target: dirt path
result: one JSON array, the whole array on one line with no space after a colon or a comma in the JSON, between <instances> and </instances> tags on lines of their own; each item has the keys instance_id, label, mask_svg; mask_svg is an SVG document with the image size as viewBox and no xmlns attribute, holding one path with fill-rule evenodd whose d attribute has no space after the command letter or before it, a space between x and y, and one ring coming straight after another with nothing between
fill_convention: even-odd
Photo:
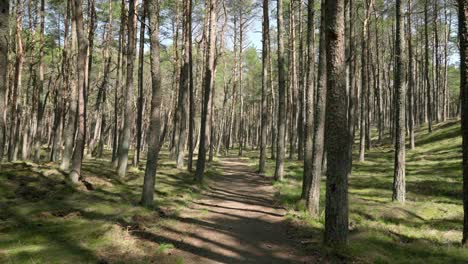
<instances>
[{"instance_id":1,"label":"dirt path","mask_svg":"<svg viewBox=\"0 0 468 264\"><path fill-rule=\"evenodd\" d=\"M274 191L269 180L258 175L250 168L244 165L240 159L224 159L219 167L223 174L215 177L208 193L204 195L202 199L194 202L192 206L183 212L179 219L182 223L167 231L166 237L172 237L171 242L177 248L171 253L179 259L183 258L183 263L314 263L313 257L307 257L301 249L301 245L288 237L285 224L283 223L285 210L274 206L273 197Z\"/></svg>"}]
</instances>

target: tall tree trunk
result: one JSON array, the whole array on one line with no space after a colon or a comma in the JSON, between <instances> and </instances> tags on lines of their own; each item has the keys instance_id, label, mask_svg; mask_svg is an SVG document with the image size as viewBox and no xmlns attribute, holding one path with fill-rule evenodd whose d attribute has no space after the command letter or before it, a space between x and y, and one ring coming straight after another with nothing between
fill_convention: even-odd
<instances>
[{"instance_id":1,"label":"tall tree trunk","mask_svg":"<svg viewBox=\"0 0 468 264\"><path fill-rule=\"evenodd\" d=\"M209 120L211 119L211 101L212 99L211 92L214 82L214 70L216 43L216 36L217 20L216 16L217 10L216 5L218 0L210 0L207 4L209 19L208 18L209 26L208 39L207 41L206 58L203 86L204 86L203 97L203 106L201 118L200 140L196 172L196 180L202 183L204 175L206 158L207 147L209 146L210 132Z\"/></svg>"},{"instance_id":2,"label":"tall tree trunk","mask_svg":"<svg viewBox=\"0 0 468 264\"><path fill-rule=\"evenodd\" d=\"M160 56L159 27L159 4L158 0L151 1L144 1L146 11L148 16L150 36L150 49L151 71L152 95L150 117L150 123L147 135L148 148L146 166L141 202L142 206L150 206L153 202L155 180L158 163L158 159L161 141L160 137L161 119L161 103L162 99L161 88Z\"/></svg>"},{"instance_id":3,"label":"tall tree trunk","mask_svg":"<svg viewBox=\"0 0 468 264\"><path fill-rule=\"evenodd\" d=\"M8 59L8 50L9 28L9 0L0 1L0 164L3 158L5 148L6 136L6 121L4 117L5 109L6 91L7 87Z\"/></svg>"},{"instance_id":4,"label":"tall tree trunk","mask_svg":"<svg viewBox=\"0 0 468 264\"><path fill-rule=\"evenodd\" d=\"M468 244L468 0L458 0L459 33L460 43L460 79L461 85L460 87L462 106L461 118L463 145L463 199L464 217L463 234L462 245L467 246Z\"/></svg>"},{"instance_id":5,"label":"tall tree trunk","mask_svg":"<svg viewBox=\"0 0 468 264\"><path fill-rule=\"evenodd\" d=\"M76 21L73 17L72 22L71 36L70 59L70 71L69 69L70 82L69 107L68 114L67 125L65 129L64 140L65 141L63 154L60 169L68 172L73 153L73 148L75 139L76 127L77 108L78 100L78 91L76 74L77 68L76 69L77 64L72 62L76 59L76 49L77 41L76 26ZM70 3L71 14L74 14L74 6L75 6L72 2L74 0L68 0Z\"/></svg>"},{"instance_id":6,"label":"tall tree trunk","mask_svg":"<svg viewBox=\"0 0 468 264\"><path fill-rule=\"evenodd\" d=\"M133 73L134 67L134 61L136 49L135 36L135 20L136 12L135 14L136 0L130 0L129 5L129 9L127 23L128 36L127 45L127 68L126 85L124 95L124 120L122 140L121 139L119 150L119 158L117 172L119 177L123 177L126 175L128 160L128 154L130 145L131 129L131 125L134 124L133 106L132 102L133 94L133 83L134 77Z\"/></svg>"},{"instance_id":7,"label":"tall tree trunk","mask_svg":"<svg viewBox=\"0 0 468 264\"><path fill-rule=\"evenodd\" d=\"M58 88L56 96L56 101L55 116L53 128L54 132L54 141L51 150L50 160L55 161L59 160L62 144L62 133L63 127L62 123L65 104L64 100L65 94L69 86L69 77L68 73L69 67L69 59L68 54L69 50L69 33L70 7L70 1L67 0L64 21L64 41L62 53L61 73L61 87Z\"/></svg>"},{"instance_id":8,"label":"tall tree trunk","mask_svg":"<svg viewBox=\"0 0 468 264\"><path fill-rule=\"evenodd\" d=\"M289 141L290 145L289 152L289 159L293 159L295 151L296 137L297 129L296 131L297 119L297 74L296 51L296 43L295 8L295 0L290 0L290 35L289 39L290 49L290 75L289 86L290 108L289 107L290 114L290 120Z\"/></svg>"},{"instance_id":9,"label":"tall tree trunk","mask_svg":"<svg viewBox=\"0 0 468 264\"><path fill-rule=\"evenodd\" d=\"M24 9L23 5L22 0L18 0L16 8L17 9L16 24L16 55L15 68L14 83L11 106L10 119L10 139L8 151L8 157L9 161L16 161L19 145L19 137L21 117L22 108L21 101L21 96L22 70L24 59L22 36L23 26L22 27L23 19L23 15Z\"/></svg>"},{"instance_id":10,"label":"tall tree trunk","mask_svg":"<svg viewBox=\"0 0 468 264\"><path fill-rule=\"evenodd\" d=\"M415 87L414 74L414 65L412 41L412 35L411 16L412 12L411 5L411 0L408 0L408 17L407 21L408 27L408 73L408 113L408 128L410 136L410 147L412 150L415 148L414 129L414 117L413 106L414 102L413 97Z\"/></svg>"},{"instance_id":11,"label":"tall tree trunk","mask_svg":"<svg viewBox=\"0 0 468 264\"><path fill-rule=\"evenodd\" d=\"M262 53L262 85L261 120L261 137L260 150L259 171L260 175L265 173L266 154L267 140L267 123L268 115L267 100L268 80L267 82L268 74L268 69L267 71L268 63L268 53L269 31L269 0L263 0L263 32Z\"/></svg>"},{"instance_id":12,"label":"tall tree trunk","mask_svg":"<svg viewBox=\"0 0 468 264\"><path fill-rule=\"evenodd\" d=\"M319 82L317 88L317 103L314 110L314 91L315 87L314 82L315 60L314 41L315 43L314 10L315 0L308 0L308 66L306 102L306 120L305 143L305 153L304 166L303 185L302 192L306 202L307 209L310 215L314 217L318 215L319 211L320 184L321 172L321 167L323 155L323 138L326 94L326 69L325 46L324 18L324 9L321 10L320 45L319 58L319 66L318 70ZM322 1L322 7L324 2Z\"/></svg>"},{"instance_id":13,"label":"tall tree trunk","mask_svg":"<svg viewBox=\"0 0 468 264\"><path fill-rule=\"evenodd\" d=\"M178 108L179 120L179 141L175 143L177 143L176 156L177 154L176 164L178 168L183 168L184 164L185 151L187 139L187 121L189 113L189 101L187 96L190 92L190 64L191 56L190 52L191 40L191 36L189 35L191 32L191 9L192 1L188 0L184 1L183 8L184 15L183 20L183 38L184 42L183 51L183 64L180 72L179 93L179 104Z\"/></svg>"},{"instance_id":14,"label":"tall tree trunk","mask_svg":"<svg viewBox=\"0 0 468 264\"><path fill-rule=\"evenodd\" d=\"M187 34L189 38L188 43L189 41L189 101L189 120L188 143L188 148L189 152L188 161L188 166L187 164L188 171L192 171L193 163L194 141L195 119L195 101L194 88L193 67L193 63L192 40L192 19L191 14L193 9L192 4L192 0L187 0L191 2L190 3L190 11L189 9L190 16L188 17L190 26L188 29L189 32Z\"/></svg>"},{"instance_id":15,"label":"tall tree trunk","mask_svg":"<svg viewBox=\"0 0 468 264\"><path fill-rule=\"evenodd\" d=\"M429 54L429 34L428 30L429 24L428 12L429 6L429 0L425 1L424 13L425 27L424 25L425 45L425 76L426 94L427 98L426 99L427 108L428 130L430 134L432 131L432 102L431 95L432 93L430 79Z\"/></svg>"},{"instance_id":16,"label":"tall tree trunk","mask_svg":"<svg viewBox=\"0 0 468 264\"><path fill-rule=\"evenodd\" d=\"M362 30L363 30L361 44L361 94L360 103L361 107L360 118L360 138L359 161L362 162L365 160L365 156L366 142L367 141L369 147L370 140L366 139L368 134L368 130L370 125L368 117L368 113L370 112L370 105L368 100L366 105L366 98L370 98L370 89L368 89L369 84L368 59L368 44L369 40L368 35L369 23L372 5L373 5L373 0L372 0L367 3L366 16L364 20Z\"/></svg>"},{"instance_id":17,"label":"tall tree trunk","mask_svg":"<svg viewBox=\"0 0 468 264\"><path fill-rule=\"evenodd\" d=\"M44 83L44 65L43 61L44 51L44 44L45 10L45 0L41 0L40 11L40 28L39 53L39 57L38 61L39 65L39 80L37 90L38 90L37 121L36 119L37 125L36 134L34 137L34 159L36 162L40 162L41 144L42 134L43 130L43 126L42 122L45 108L45 104Z\"/></svg>"},{"instance_id":18,"label":"tall tree trunk","mask_svg":"<svg viewBox=\"0 0 468 264\"><path fill-rule=\"evenodd\" d=\"M112 14L112 0L109 0L109 15L107 29L107 33L105 41L104 56L105 61L103 79L100 89L101 96L98 96L98 100L96 104L100 115L100 122L101 120L99 135L98 135L96 155L98 158L102 157L104 145L105 136L107 133L107 116L105 108L105 105L107 101L107 92L108 88L111 63L112 57L111 59L110 49L112 44L113 34L112 25L113 21Z\"/></svg>"},{"instance_id":19,"label":"tall tree trunk","mask_svg":"<svg viewBox=\"0 0 468 264\"><path fill-rule=\"evenodd\" d=\"M303 5L302 0L298 2L299 17L298 21L299 41L298 57L299 61L299 70L298 92L299 100L297 124L298 150L298 160L303 161L304 159L304 153L305 145L304 141L305 133L305 89L306 91L305 85L307 77L304 60L306 56L304 49L304 43L303 20Z\"/></svg>"},{"instance_id":20,"label":"tall tree trunk","mask_svg":"<svg viewBox=\"0 0 468 264\"><path fill-rule=\"evenodd\" d=\"M137 166L140 160L140 156L142 143L143 115L143 104L144 98L143 100L144 94L143 88L144 68L144 47L145 31L146 27L145 26L146 12L143 4L141 8L141 17L139 43L139 50L138 73L138 95L137 108L136 137L137 141L136 148L136 154L134 158L134 165Z\"/></svg>"},{"instance_id":21,"label":"tall tree trunk","mask_svg":"<svg viewBox=\"0 0 468 264\"><path fill-rule=\"evenodd\" d=\"M78 129L72 163L72 170L70 174L70 180L76 184L81 176L81 168L86 136L86 105L85 98L86 92L85 79L86 61L88 49L88 41L84 33L83 10L83 5L82 0L74 0L74 18L76 25L76 29L78 44L78 54L76 64L78 75Z\"/></svg>"},{"instance_id":22,"label":"tall tree trunk","mask_svg":"<svg viewBox=\"0 0 468 264\"><path fill-rule=\"evenodd\" d=\"M346 71L345 52L344 25L345 19L344 0L328 0L325 5L326 43L327 73L327 82L326 131L327 135L325 144L327 148L327 172L326 193L325 226L324 241L326 245L340 246L347 243L348 239L348 176L350 169L350 158L349 154L350 140L348 133L348 119L347 115L348 107L348 98L346 88Z\"/></svg>"},{"instance_id":23,"label":"tall tree trunk","mask_svg":"<svg viewBox=\"0 0 468 264\"><path fill-rule=\"evenodd\" d=\"M121 87L122 81L122 70L124 63L123 54L125 49L125 45L126 11L126 0L122 0L121 5L121 9L119 41L118 52L116 81L114 91L114 126L113 139L112 160L112 164L116 169L118 165L120 144L119 144L121 136L118 119L119 109L119 91Z\"/></svg>"},{"instance_id":24,"label":"tall tree trunk","mask_svg":"<svg viewBox=\"0 0 468 264\"><path fill-rule=\"evenodd\" d=\"M405 183L405 149L406 119L405 121L406 114L405 110L406 103L405 96L406 92L405 85L405 63L403 59L405 50L404 45L404 3L400 0L396 0L396 27L395 50L395 68L394 83L396 98L396 129L395 133L396 137L395 144L395 160L394 175L392 200L404 203L405 201L405 194L406 190Z\"/></svg>"},{"instance_id":25,"label":"tall tree trunk","mask_svg":"<svg viewBox=\"0 0 468 264\"><path fill-rule=\"evenodd\" d=\"M239 79L238 83L239 91L238 95L240 100L239 129L238 137L239 145L239 156L243 156L244 142L245 136L244 132L245 128L244 107L243 81L243 58L244 32L244 24L245 22L243 18L243 12L240 8L239 15L239 48L238 67L238 71Z\"/></svg>"},{"instance_id":26,"label":"tall tree trunk","mask_svg":"<svg viewBox=\"0 0 468 264\"><path fill-rule=\"evenodd\" d=\"M278 129L277 138L277 150L275 172L274 179L280 181L283 179L284 175L285 141L286 123L286 116L285 109L286 105L285 86L285 80L284 57L284 46L283 33L284 29L283 20L283 0L277 0L277 27L278 49L278 116L278 120L277 125Z\"/></svg>"}]
</instances>

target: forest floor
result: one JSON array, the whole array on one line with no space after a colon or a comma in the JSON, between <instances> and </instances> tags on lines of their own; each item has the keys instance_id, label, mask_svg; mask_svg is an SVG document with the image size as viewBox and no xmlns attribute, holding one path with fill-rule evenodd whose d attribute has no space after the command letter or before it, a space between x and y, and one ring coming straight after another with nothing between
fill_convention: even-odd
<instances>
[{"instance_id":1,"label":"forest floor","mask_svg":"<svg viewBox=\"0 0 468 264\"><path fill-rule=\"evenodd\" d=\"M468 263L468 249L460 248L463 212L462 206L461 147L460 127L458 120L436 126L432 135L424 128L416 133L416 149L407 152L407 203L403 205L391 202L393 167L393 150L388 140L374 145L366 154L366 162L354 162L350 182L350 247L333 251L321 246L324 218L322 198L319 219L310 219L304 211L304 203L300 200L302 169L302 163L290 159L285 164L286 181L271 183L275 160L268 160L266 177L255 174L258 151L246 151L243 158L234 157L237 151L231 151L231 155L216 160L209 165L205 185L194 185L192 175L177 169L166 153L162 153L156 184L156 199L154 208L145 209L138 205L144 171L143 161L138 168L131 168L126 178L118 179L107 159L86 159L83 166L86 185L71 186L53 163L37 164L26 162L5 163L0 166L0 263L305 263L339 262L369 263ZM322 197L325 193L323 177Z\"/></svg>"},{"instance_id":2,"label":"forest floor","mask_svg":"<svg viewBox=\"0 0 468 264\"><path fill-rule=\"evenodd\" d=\"M460 247L463 225L461 146L461 131L459 119L435 125L432 133L428 133L427 127L423 127L415 133L416 149L410 150L407 141L406 170L407 203L403 205L391 201L392 193L394 158L394 150L388 136L379 143L377 138L373 138L373 147L366 151L365 162L358 162L357 146L354 148L353 171L349 180L350 232L350 240L349 247L332 252L321 246L324 223L325 185L326 177L322 178L320 207L321 213L319 219L311 219L305 212L304 202L300 199L303 168L303 162L288 160L285 165L285 181L273 183L276 190L276 200L288 210L287 217L290 224L296 229L295 236L308 241L308 252L317 252L321 255L332 256L345 262L372 263L468 263L468 249ZM249 152L244 159L252 168L256 168L258 163L257 153ZM275 165L274 160L268 160L266 176L273 177ZM372 135L378 135L375 130Z\"/></svg>"},{"instance_id":3,"label":"forest floor","mask_svg":"<svg viewBox=\"0 0 468 264\"><path fill-rule=\"evenodd\" d=\"M153 209L145 209L138 205L144 167L132 168L125 179L117 179L107 160L87 159L84 165L86 183L82 186L70 186L53 163L39 165L28 162L3 163L0 173L0 263L316 263L319 258L305 252L300 243L292 238L284 221L286 212L283 208L276 206L273 198L275 191L270 180L259 175L242 161L236 158L227 158L213 162L207 171L207 183L202 186L194 185L191 175L175 168L175 164L164 154L158 173L156 193L157 200Z\"/></svg>"}]
</instances>

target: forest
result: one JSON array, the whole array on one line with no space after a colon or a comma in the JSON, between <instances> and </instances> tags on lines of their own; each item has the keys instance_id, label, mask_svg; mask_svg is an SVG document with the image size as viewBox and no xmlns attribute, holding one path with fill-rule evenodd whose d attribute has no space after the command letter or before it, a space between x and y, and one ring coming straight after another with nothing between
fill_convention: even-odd
<instances>
[{"instance_id":1,"label":"forest","mask_svg":"<svg viewBox=\"0 0 468 264\"><path fill-rule=\"evenodd\" d=\"M468 263L468 0L0 0L0 263L425 263Z\"/></svg>"}]
</instances>

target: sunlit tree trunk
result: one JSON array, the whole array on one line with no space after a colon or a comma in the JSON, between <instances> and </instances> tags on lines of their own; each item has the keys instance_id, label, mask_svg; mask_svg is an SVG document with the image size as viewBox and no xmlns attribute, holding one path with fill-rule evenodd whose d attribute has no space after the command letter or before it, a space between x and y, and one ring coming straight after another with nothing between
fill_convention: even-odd
<instances>
[{"instance_id":1,"label":"sunlit tree trunk","mask_svg":"<svg viewBox=\"0 0 468 264\"><path fill-rule=\"evenodd\" d=\"M177 154L176 163L178 168L183 168L184 164L185 151L187 139L187 124L190 104L188 98L190 91L190 67L191 53L190 55L191 37L189 35L191 32L191 9L192 1L188 0L184 1L183 12L184 13L183 20L183 38L184 42L183 49L183 64L180 71L179 93L179 104L178 108L179 128L180 130L175 133L179 133L179 140L176 147L176 156Z\"/></svg>"},{"instance_id":2,"label":"sunlit tree trunk","mask_svg":"<svg viewBox=\"0 0 468 264\"><path fill-rule=\"evenodd\" d=\"M149 22L150 40L151 80L152 93L150 117L150 124L148 128L147 138L148 148L145 174L141 202L142 206L150 206L153 202L155 182L156 173L158 165L158 160L161 141L160 139L161 117L161 100L162 102L161 85L160 58L159 23L159 4L158 0L151 1L144 1Z\"/></svg>"},{"instance_id":3,"label":"sunlit tree trunk","mask_svg":"<svg viewBox=\"0 0 468 264\"><path fill-rule=\"evenodd\" d=\"M86 134L86 102L85 98L86 92L85 79L86 63L88 48L88 41L85 34L84 29L82 0L74 0L74 18L76 25L76 29L78 44L78 54L76 62L78 75L78 112L77 133L75 146L72 163L72 170L70 174L70 180L76 184L81 176L81 168L85 144Z\"/></svg>"},{"instance_id":4,"label":"sunlit tree trunk","mask_svg":"<svg viewBox=\"0 0 468 264\"><path fill-rule=\"evenodd\" d=\"M284 46L283 33L284 29L283 20L283 0L277 0L277 27L278 49L278 115L277 128L278 126L277 139L277 147L276 164L274 178L279 181L283 180L284 174L285 143L286 121L286 112L285 114L286 106L285 82L284 55Z\"/></svg>"},{"instance_id":5,"label":"sunlit tree trunk","mask_svg":"<svg viewBox=\"0 0 468 264\"><path fill-rule=\"evenodd\" d=\"M133 104L132 102L134 86L133 82L134 78L133 72L134 68L134 61L136 49L135 36L135 29L136 13L135 15L136 0L130 0L129 5L129 9L127 23L128 36L127 45L127 69L126 84L124 94L124 123L122 133L122 138L119 149L119 158L117 172L119 177L124 177L126 174L128 162L128 156L130 145L131 129L131 125L134 124Z\"/></svg>"}]
</instances>

